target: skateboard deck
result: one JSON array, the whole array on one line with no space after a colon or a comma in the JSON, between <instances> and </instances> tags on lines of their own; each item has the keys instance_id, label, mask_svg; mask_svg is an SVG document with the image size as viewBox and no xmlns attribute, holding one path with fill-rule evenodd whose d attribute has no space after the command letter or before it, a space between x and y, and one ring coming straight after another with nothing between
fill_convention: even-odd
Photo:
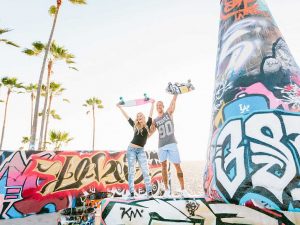
<instances>
[{"instance_id":1,"label":"skateboard deck","mask_svg":"<svg viewBox=\"0 0 300 225\"><path fill-rule=\"evenodd\" d=\"M120 96L120 99L119 104L124 107L130 107L137 106L149 103L151 103L155 100L149 98L146 93L145 95L144 93L144 98L131 100L127 100L125 101L122 96L121 98Z\"/></svg>"},{"instance_id":2,"label":"skateboard deck","mask_svg":"<svg viewBox=\"0 0 300 225\"><path fill-rule=\"evenodd\" d=\"M187 93L195 89L191 82L191 80L188 80L187 83L182 83L174 82L176 83L169 82L167 87L166 90L168 93L174 95Z\"/></svg>"}]
</instances>

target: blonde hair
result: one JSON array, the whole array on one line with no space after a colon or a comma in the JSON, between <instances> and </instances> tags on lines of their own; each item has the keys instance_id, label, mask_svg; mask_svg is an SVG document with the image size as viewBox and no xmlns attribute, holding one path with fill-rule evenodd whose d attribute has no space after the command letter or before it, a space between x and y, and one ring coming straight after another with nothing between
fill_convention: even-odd
<instances>
[{"instance_id":1,"label":"blonde hair","mask_svg":"<svg viewBox=\"0 0 300 225\"><path fill-rule=\"evenodd\" d=\"M134 128L133 126L134 132L137 132L137 134L141 133L142 135L142 131L145 126L146 129L148 134L150 133L149 129L146 123L146 121L144 125L143 125L138 122L138 114L139 114L143 115L144 119L145 119L145 118L144 114L142 113L138 113L136 118L134 122Z\"/></svg>"}]
</instances>

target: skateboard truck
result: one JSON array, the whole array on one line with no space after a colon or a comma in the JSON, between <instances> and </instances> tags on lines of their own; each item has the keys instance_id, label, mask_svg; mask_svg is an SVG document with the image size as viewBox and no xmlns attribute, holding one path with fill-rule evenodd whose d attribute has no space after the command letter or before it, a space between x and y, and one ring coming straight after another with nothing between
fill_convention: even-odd
<instances>
[{"instance_id":1,"label":"skateboard truck","mask_svg":"<svg viewBox=\"0 0 300 225\"><path fill-rule=\"evenodd\" d=\"M145 101L149 101L150 98L148 97L146 93L144 93L144 97Z\"/></svg>"},{"instance_id":2,"label":"skateboard truck","mask_svg":"<svg viewBox=\"0 0 300 225\"><path fill-rule=\"evenodd\" d=\"M118 98L120 99L119 103L120 105L124 105L125 103L123 97Z\"/></svg>"}]
</instances>

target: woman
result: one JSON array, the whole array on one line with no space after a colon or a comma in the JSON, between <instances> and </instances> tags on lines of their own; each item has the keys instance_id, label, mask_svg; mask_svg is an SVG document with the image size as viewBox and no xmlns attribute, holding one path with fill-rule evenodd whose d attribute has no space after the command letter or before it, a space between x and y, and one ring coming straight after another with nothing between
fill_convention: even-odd
<instances>
[{"instance_id":1,"label":"woman","mask_svg":"<svg viewBox=\"0 0 300 225\"><path fill-rule=\"evenodd\" d=\"M152 197L152 192L151 179L150 179L148 166L147 157L144 150L144 147L149 136L150 132L149 130L152 123L152 118L154 106L154 100L152 103L148 120L146 122L144 114L140 112L138 112L135 121L130 118L119 103L117 106L133 128L134 132L134 136L128 147L126 155L128 163L128 182L130 195L129 196L130 199L134 199L134 188L135 166L136 160L138 160L139 165L142 171L148 197Z\"/></svg>"}]
</instances>

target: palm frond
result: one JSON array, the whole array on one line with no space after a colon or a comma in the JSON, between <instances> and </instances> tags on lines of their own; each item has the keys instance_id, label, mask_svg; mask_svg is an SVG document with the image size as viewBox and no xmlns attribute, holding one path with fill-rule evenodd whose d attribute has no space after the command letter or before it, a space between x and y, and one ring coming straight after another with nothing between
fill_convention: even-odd
<instances>
[{"instance_id":1,"label":"palm frond","mask_svg":"<svg viewBox=\"0 0 300 225\"><path fill-rule=\"evenodd\" d=\"M20 46L13 42L6 39L0 39L0 42L3 42L9 45L16 47L20 47Z\"/></svg>"},{"instance_id":2,"label":"palm frond","mask_svg":"<svg viewBox=\"0 0 300 225\"><path fill-rule=\"evenodd\" d=\"M9 40L5 39L0 39L0 42L3 42L7 44L8 45L10 45L16 47L20 47L19 45ZM4 34L5 33L9 32L12 30L5 28L0 28L0 35Z\"/></svg>"},{"instance_id":3,"label":"palm frond","mask_svg":"<svg viewBox=\"0 0 300 225\"><path fill-rule=\"evenodd\" d=\"M70 100L65 98L64 97L63 101L69 103L70 103Z\"/></svg>"},{"instance_id":4,"label":"palm frond","mask_svg":"<svg viewBox=\"0 0 300 225\"><path fill-rule=\"evenodd\" d=\"M37 42L33 42L32 45L37 52L41 52L42 51L46 48L45 44L41 43L43 42L38 41Z\"/></svg>"},{"instance_id":5,"label":"palm frond","mask_svg":"<svg viewBox=\"0 0 300 225\"><path fill-rule=\"evenodd\" d=\"M27 48L23 50L23 54L24 53L30 56L36 56L40 54L45 48L45 46L42 42L38 41L34 42L33 41L32 46L33 48L31 49Z\"/></svg>"},{"instance_id":6,"label":"palm frond","mask_svg":"<svg viewBox=\"0 0 300 225\"><path fill-rule=\"evenodd\" d=\"M29 143L30 139L31 138L27 136L23 136L25 137L22 137L22 144L24 144Z\"/></svg>"},{"instance_id":7,"label":"palm frond","mask_svg":"<svg viewBox=\"0 0 300 225\"><path fill-rule=\"evenodd\" d=\"M0 42L3 42L9 45L16 47L20 47L20 46L13 42L6 39L0 39Z\"/></svg>"},{"instance_id":8,"label":"palm frond","mask_svg":"<svg viewBox=\"0 0 300 225\"><path fill-rule=\"evenodd\" d=\"M30 49L26 48L28 49L24 49L22 52L30 56L35 56L36 55L34 51Z\"/></svg>"},{"instance_id":9,"label":"palm frond","mask_svg":"<svg viewBox=\"0 0 300 225\"><path fill-rule=\"evenodd\" d=\"M55 15L57 11L57 7L54 5L50 6L50 7L48 11L51 16L54 16Z\"/></svg>"},{"instance_id":10,"label":"palm frond","mask_svg":"<svg viewBox=\"0 0 300 225\"><path fill-rule=\"evenodd\" d=\"M59 120L61 120L61 117L57 114L55 110L51 110L50 113L50 114L52 117L53 118Z\"/></svg>"},{"instance_id":11,"label":"palm frond","mask_svg":"<svg viewBox=\"0 0 300 225\"><path fill-rule=\"evenodd\" d=\"M65 62L68 64L74 64L76 62L70 59L67 59Z\"/></svg>"},{"instance_id":12,"label":"palm frond","mask_svg":"<svg viewBox=\"0 0 300 225\"><path fill-rule=\"evenodd\" d=\"M0 29L0 35L8 32L12 30L5 28L3 28L5 29L1 28Z\"/></svg>"},{"instance_id":13,"label":"palm frond","mask_svg":"<svg viewBox=\"0 0 300 225\"><path fill-rule=\"evenodd\" d=\"M75 67L69 67L69 69L75 70L76 71L80 71Z\"/></svg>"},{"instance_id":14,"label":"palm frond","mask_svg":"<svg viewBox=\"0 0 300 225\"><path fill-rule=\"evenodd\" d=\"M8 88L11 89L16 89L23 88L23 84L18 82L18 79L15 77L3 77L1 80L2 84Z\"/></svg>"},{"instance_id":15,"label":"palm frond","mask_svg":"<svg viewBox=\"0 0 300 225\"><path fill-rule=\"evenodd\" d=\"M93 97L88 99L84 102L86 103L82 105L86 107L88 107L89 106L93 108L96 107L99 109L101 109L105 107L102 104L102 100L99 99L95 97ZM91 111L87 111L86 114L87 114Z\"/></svg>"},{"instance_id":16,"label":"palm frond","mask_svg":"<svg viewBox=\"0 0 300 225\"><path fill-rule=\"evenodd\" d=\"M82 4L87 4L86 0L68 0L72 3L75 4L79 4L84 5Z\"/></svg>"},{"instance_id":17,"label":"palm frond","mask_svg":"<svg viewBox=\"0 0 300 225\"><path fill-rule=\"evenodd\" d=\"M30 83L30 84L24 87L27 92L33 92L37 90L38 86L37 84Z\"/></svg>"},{"instance_id":18,"label":"palm frond","mask_svg":"<svg viewBox=\"0 0 300 225\"><path fill-rule=\"evenodd\" d=\"M52 144L55 144L55 149L60 148L63 143L67 144L69 142L75 138L69 137L69 133L68 132L64 132L60 131L51 130L49 136L50 136L50 140Z\"/></svg>"}]
</instances>

